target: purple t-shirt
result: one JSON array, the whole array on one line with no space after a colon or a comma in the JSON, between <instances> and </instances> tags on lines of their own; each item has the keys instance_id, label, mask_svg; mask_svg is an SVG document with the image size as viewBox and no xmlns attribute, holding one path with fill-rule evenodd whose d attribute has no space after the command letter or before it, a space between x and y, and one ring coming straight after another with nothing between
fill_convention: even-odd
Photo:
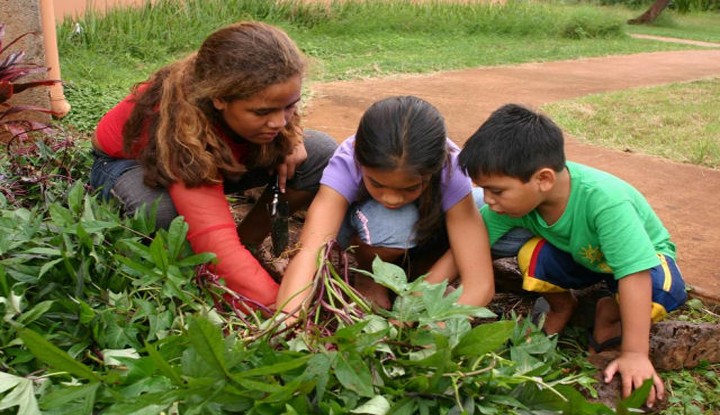
<instances>
[{"instance_id":1,"label":"purple t-shirt","mask_svg":"<svg viewBox=\"0 0 720 415\"><path fill-rule=\"evenodd\" d=\"M320 183L329 186L338 192L350 203L355 202L362 187L362 175L359 167L354 158L354 148L355 136L351 136L340 144L324 170ZM459 149L455 143L447 139L450 154L449 162L444 164L441 181L442 209L446 212L471 192L472 186L471 180L459 167L457 160Z\"/></svg>"}]
</instances>

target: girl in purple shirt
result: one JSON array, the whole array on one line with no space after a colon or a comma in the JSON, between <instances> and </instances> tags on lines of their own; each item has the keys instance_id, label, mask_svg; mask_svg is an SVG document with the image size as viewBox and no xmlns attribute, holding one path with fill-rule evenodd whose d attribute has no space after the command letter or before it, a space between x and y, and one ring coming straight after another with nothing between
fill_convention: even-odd
<instances>
[{"instance_id":1,"label":"girl in purple shirt","mask_svg":"<svg viewBox=\"0 0 720 415\"><path fill-rule=\"evenodd\" d=\"M488 304L494 295L492 264L487 232L473 198L471 180L459 169L457 161L458 147L447 138L444 120L436 108L424 100L411 96L390 97L375 103L362 116L356 135L346 140L335 152L323 174L319 191L309 209L299 242L300 249L287 268L278 295L276 305L289 313L295 313L307 298L316 271L318 251L330 240L337 239L344 247L353 246L359 268L370 270L372 261L378 255L383 261L401 263L411 277L427 274L426 281L433 283L455 279L459 273L463 291L459 303L481 306ZM390 308L391 304L387 289L366 276L356 275L353 285L369 300L380 307Z\"/></svg>"}]
</instances>

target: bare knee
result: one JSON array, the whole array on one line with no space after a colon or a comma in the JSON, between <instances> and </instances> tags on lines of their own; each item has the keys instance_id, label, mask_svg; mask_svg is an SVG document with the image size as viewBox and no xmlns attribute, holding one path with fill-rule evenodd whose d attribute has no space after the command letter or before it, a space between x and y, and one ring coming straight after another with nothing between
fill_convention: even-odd
<instances>
[{"instance_id":1,"label":"bare knee","mask_svg":"<svg viewBox=\"0 0 720 415\"><path fill-rule=\"evenodd\" d=\"M596 304L595 317L596 326L602 324L611 324L620 320L620 312L618 302L612 297L609 296L598 299Z\"/></svg>"}]
</instances>

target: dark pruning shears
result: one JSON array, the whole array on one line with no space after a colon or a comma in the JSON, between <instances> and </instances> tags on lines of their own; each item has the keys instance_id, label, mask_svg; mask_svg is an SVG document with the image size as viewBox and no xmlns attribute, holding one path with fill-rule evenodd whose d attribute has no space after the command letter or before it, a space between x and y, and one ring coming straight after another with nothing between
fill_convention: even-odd
<instances>
[{"instance_id":1,"label":"dark pruning shears","mask_svg":"<svg viewBox=\"0 0 720 415\"><path fill-rule=\"evenodd\" d=\"M289 207L287 202L280 191L279 180L279 176L276 176L274 184L271 185L271 200L267 206L269 212L271 224L271 237L273 249L273 255L278 258L285 250L289 243L289 226L288 222L289 214Z\"/></svg>"}]
</instances>

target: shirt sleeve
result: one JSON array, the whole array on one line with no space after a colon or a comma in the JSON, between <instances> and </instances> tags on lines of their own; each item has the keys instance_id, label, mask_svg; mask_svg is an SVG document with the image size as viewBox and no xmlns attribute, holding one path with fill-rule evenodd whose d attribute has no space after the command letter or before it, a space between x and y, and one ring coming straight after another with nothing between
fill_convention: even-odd
<instances>
[{"instance_id":1,"label":"shirt sleeve","mask_svg":"<svg viewBox=\"0 0 720 415\"><path fill-rule=\"evenodd\" d=\"M103 152L114 158L132 158L123 153L123 128L130 116L135 104L133 100L134 95L130 94L105 114L101 119L95 129L96 138Z\"/></svg>"},{"instance_id":2,"label":"shirt sleeve","mask_svg":"<svg viewBox=\"0 0 720 415\"><path fill-rule=\"evenodd\" d=\"M441 182L442 188L442 207L444 212L446 212L466 196L472 191L472 181L463 171L460 167L457 159L459 151L458 147L448 138L449 152L450 156L448 162L444 168L442 174Z\"/></svg>"},{"instance_id":3,"label":"shirt sleeve","mask_svg":"<svg viewBox=\"0 0 720 415\"><path fill-rule=\"evenodd\" d=\"M480 211L482 217L488 231L489 241L491 246L495 244L499 239L514 227L526 227L521 220L511 218L505 215L501 215L492 211L487 204L480 208Z\"/></svg>"},{"instance_id":4,"label":"shirt sleeve","mask_svg":"<svg viewBox=\"0 0 720 415\"><path fill-rule=\"evenodd\" d=\"M183 183L174 183L169 188L169 192L178 213L184 217L189 226L187 238L194 252L198 253L209 252L216 254L217 262L210 269L224 280L228 288L242 295L267 306L275 303L278 289L278 285L250 252L242 245L236 230L236 226L221 184L187 188Z\"/></svg>"},{"instance_id":5,"label":"shirt sleeve","mask_svg":"<svg viewBox=\"0 0 720 415\"><path fill-rule=\"evenodd\" d=\"M354 158L354 136L342 142L330 159L323 173L320 183L333 189L339 193L350 203L356 201L361 185L362 179L361 174Z\"/></svg>"}]
</instances>

